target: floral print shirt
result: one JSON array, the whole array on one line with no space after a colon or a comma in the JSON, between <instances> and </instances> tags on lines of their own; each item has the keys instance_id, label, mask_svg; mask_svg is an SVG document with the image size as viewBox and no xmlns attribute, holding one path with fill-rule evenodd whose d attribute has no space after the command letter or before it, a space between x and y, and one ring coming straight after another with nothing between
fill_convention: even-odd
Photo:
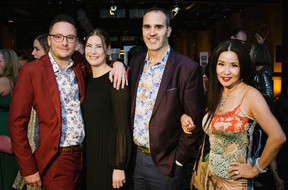
<instances>
[{"instance_id":1,"label":"floral print shirt","mask_svg":"<svg viewBox=\"0 0 288 190\"><path fill-rule=\"evenodd\" d=\"M134 119L133 140L137 145L145 147L150 148L149 139L149 124L151 116L157 96L158 92L161 82L170 51L170 46L164 56L158 63L154 64L149 61L148 52L145 59L145 63L139 83L137 90L136 101L135 114Z\"/></svg>"},{"instance_id":2,"label":"floral print shirt","mask_svg":"<svg viewBox=\"0 0 288 190\"><path fill-rule=\"evenodd\" d=\"M72 59L71 59L67 68L65 69L61 69L49 51L49 58L50 58L56 79L60 96L61 109L62 123L62 130L60 143L59 147L65 147L69 146L78 145L82 143L85 135L84 130L84 124L80 104L78 81L73 70L72 71L72 66L74 63Z\"/></svg>"}]
</instances>

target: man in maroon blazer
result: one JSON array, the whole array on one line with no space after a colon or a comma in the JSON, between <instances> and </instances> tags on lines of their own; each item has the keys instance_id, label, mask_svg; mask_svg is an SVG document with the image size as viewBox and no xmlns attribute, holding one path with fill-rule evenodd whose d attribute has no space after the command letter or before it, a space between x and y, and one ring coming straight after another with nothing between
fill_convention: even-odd
<instances>
[{"instance_id":1,"label":"man in maroon blazer","mask_svg":"<svg viewBox=\"0 0 288 190\"><path fill-rule=\"evenodd\" d=\"M201 124L204 108L204 96L202 82L202 73L199 64L171 49L168 42L168 38L171 34L170 19L170 14L163 9L153 8L146 11L143 18L142 32L144 41L148 49L148 53L143 53L132 58L129 77L131 88L131 122L133 130L133 138L134 142L137 147L134 174L134 189L137 190L155 189L160 190L177 190L181 189L183 166L188 163L191 159L193 152L197 151L196 142L202 133L201 128ZM196 129L190 134L185 134L182 130L180 122L180 118L183 113L189 113L196 125Z\"/></svg>"},{"instance_id":2,"label":"man in maroon blazer","mask_svg":"<svg viewBox=\"0 0 288 190\"><path fill-rule=\"evenodd\" d=\"M68 15L59 15L54 18L49 28L49 34L47 40L50 47L49 53L39 59L26 64L20 69L16 84L13 91L9 114L9 128L13 147L20 169L21 175L23 176L26 183L32 186L42 186L46 190L62 190L82 189L81 185L83 173L83 148L82 144L85 136L83 119L81 109L81 103L84 97L84 90L85 64L80 54L75 52L77 38L76 23L74 19ZM27 138L27 129L32 106L36 110L38 119L39 135L39 142L37 148L33 154Z\"/></svg>"}]
</instances>

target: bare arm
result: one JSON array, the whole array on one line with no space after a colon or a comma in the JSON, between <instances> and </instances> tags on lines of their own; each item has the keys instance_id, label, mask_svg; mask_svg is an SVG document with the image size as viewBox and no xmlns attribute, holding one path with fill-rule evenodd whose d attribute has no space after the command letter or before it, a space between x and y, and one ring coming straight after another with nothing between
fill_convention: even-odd
<instances>
[{"instance_id":1,"label":"bare arm","mask_svg":"<svg viewBox=\"0 0 288 190\"><path fill-rule=\"evenodd\" d=\"M243 110L250 115L255 118L268 137L264 148L259 160L258 164L261 169L266 169L269 165L275 158L279 151L282 145L286 141L286 137L282 129L277 120L271 112L265 100L258 90L254 88L250 88L247 92L242 104ZM230 173L230 177L233 177L235 170L239 171L239 175L234 176L234 179L245 178L253 178L260 173L256 166L252 167L250 163L246 164L242 164L235 162L230 164L231 168L228 172Z\"/></svg>"}]
</instances>

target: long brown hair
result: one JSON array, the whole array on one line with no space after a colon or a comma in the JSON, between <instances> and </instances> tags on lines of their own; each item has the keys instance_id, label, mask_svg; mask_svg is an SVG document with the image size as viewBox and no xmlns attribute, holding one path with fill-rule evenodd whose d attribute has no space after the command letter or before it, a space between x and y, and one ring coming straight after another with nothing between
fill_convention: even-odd
<instances>
[{"instance_id":1,"label":"long brown hair","mask_svg":"<svg viewBox=\"0 0 288 190\"><path fill-rule=\"evenodd\" d=\"M11 80L12 80L14 84L15 84L18 73L18 70L20 66L19 62L18 57L15 51L11 49L1 49L0 52L3 56L4 61L5 65L5 67L2 74L1 73L0 77L7 77Z\"/></svg>"}]
</instances>

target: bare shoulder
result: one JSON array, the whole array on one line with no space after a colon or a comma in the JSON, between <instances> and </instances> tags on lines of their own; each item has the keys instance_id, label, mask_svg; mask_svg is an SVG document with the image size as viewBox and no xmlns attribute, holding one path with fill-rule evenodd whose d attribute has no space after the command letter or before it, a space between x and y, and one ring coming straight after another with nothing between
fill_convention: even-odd
<instances>
[{"instance_id":1,"label":"bare shoulder","mask_svg":"<svg viewBox=\"0 0 288 190\"><path fill-rule=\"evenodd\" d=\"M259 97L262 97L261 93L255 88L252 86L245 84L244 88L245 92L245 99L246 97L249 101L251 98L251 100L255 99L254 100Z\"/></svg>"}]
</instances>

